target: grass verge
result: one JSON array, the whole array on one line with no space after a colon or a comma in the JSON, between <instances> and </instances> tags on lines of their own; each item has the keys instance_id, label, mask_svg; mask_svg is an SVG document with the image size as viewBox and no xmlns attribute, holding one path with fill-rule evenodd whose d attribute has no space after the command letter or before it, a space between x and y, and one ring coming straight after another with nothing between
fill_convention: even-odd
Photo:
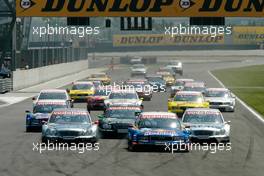
<instances>
[{"instance_id":1,"label":"grass verge","mask_svg":"<svg viewBox=\"0 0 264 176\"><path fill-rule=\"evenodd\" d=\"M259 66L254 66L239 68L226 69L220 70L216 70L212 72L217 78L223 82L226 87L230 89L240 98L250 106L264 116L264 65L257 65Z\"/></svg>"}]
</instances>

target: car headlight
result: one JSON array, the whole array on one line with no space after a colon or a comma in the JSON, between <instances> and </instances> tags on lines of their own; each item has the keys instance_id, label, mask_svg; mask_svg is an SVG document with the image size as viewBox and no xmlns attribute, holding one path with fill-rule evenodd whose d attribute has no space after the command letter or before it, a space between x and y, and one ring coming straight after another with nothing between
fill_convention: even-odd
<instances>
[{"instance_id":1,"label":"car headlight","mask_svg":"<svg viewBox=\"0 0 264 176\"><path fill-rule=\"evenodd\" d=\"M51 136L55 136L57 133L56 129L47 129L46 134Z\"/></svg>"},{"instance_id":2,"label":"car headlight","mask_svg":"<svg viewBox=\"0 0 264 176\"><path fill-rule=\"evenodd\" d=\"M83 135L91 135L93 131L91 130L93 129L87 129L84 133Z\"/></svg>"},{"instance_id":3,"label":"car headlight","mask_svg":"<svg viewBox=\"0 0 264 176\"><path fill-rule=\"evenodd\" d=\"M103 124L102 128L103 127L105 129L111 129L112 127L112 125L108 124Z\"/></svg>"},{"instance_id":4,"label":"car headlight","mask_svg":"<svg viewBox=\"0 0 264 176\"><path fill-rule=\"evenodd\" d=\"M223 127L220 131L216 132L216 135L224 135L226 131L225 130Z\"/></svg>"}]
</instances>

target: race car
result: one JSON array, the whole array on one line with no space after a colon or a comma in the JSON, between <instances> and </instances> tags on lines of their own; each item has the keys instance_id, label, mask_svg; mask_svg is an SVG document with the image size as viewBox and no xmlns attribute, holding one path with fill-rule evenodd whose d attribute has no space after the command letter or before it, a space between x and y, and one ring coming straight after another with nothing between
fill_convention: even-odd
<instances>
[{"instance_id":1,"label":"race car","mask_svg":"<svg viewBox=\"0 0 264 176\"><path fill-rule=\"evenodd\" d=\"M183 75L183 65L181 61L174 61L176 60L172 61L168 64L167 63L166 67L171 68L172 68L172 70L176 73L181 74L179 75Z\"/></svg>"},{"instance_id":2,"label":"race car","mask_svg":"<svg viewBox=\"0 0 264 176\"><path fill-rule=\"evenodd\" d=\"M133 76L142 75L146 75L147 71L147 69L144 64L136 64L132 66L131 69L131 74L132 78Z\"/></svg>"},{"instance_id":3,"label":"race car","mask_svg":"<svg viewBox=\"0 0 264 176\"><path fill-rule=\"evenodd\" d=\"M137 93L139 97L143 99L143 101L151 101L152 97L153 91L151 86L146 79L130 79L126 81L125 80L125 85L127 88L134 89Z\"/></svg>"},{"instance_id":4,"label":"race car","mask_svg":"<svg viewBox=\"0 0 264 176\"><path fill-rule=\"evenodd\" d=\"M162 76L158 75L147 75L146 78L151 86L152 86L153 92L166 92L166 83L163 79Z\"/></svg>"},{"instance_id":5,"label":"race car","mask_svg":"<svg viewBox=\"0 0 264 176\"><path fill-rule=\"evenodd\" d=\"M55 109L52 113L47 123L45 123L42 127L42 141L43 143L52 142L89 142L93 143L97 142L98 138L98 128L97 123L92 122L91 118L89 114L86 110L78 109L74 109L68 108L70 109Z\"/></svg>"},{"instance_id":6,"label":"race car","mask_svg":"<svg viewBox=\"0 0 264 176\"><path fill-rule=\"evenodd\" d=\"M234 95L234 94L231 93L231 91L225 88L207 88L205 94L205 98L210 104L210 108L220 109L218 110L223 111L234 112L235 110L236 99Z\"/></svg>"},{"instance_id":7,"label":"race car","mask_svg":"<svg viewBox=\"0 0 264 176\"><path fill-rule=\"evenodd\" d=\"M72 100L77 101L86 101L88 96L93 95L95 92L95 88L93 82L81 81L77 81L79 82L74 82L71 89L69 91L70 96Z\"/></svg>"},{"instance_id":8,"label":"race car","mask_svg":"<svg viewBox=\"0 0 264 176\"><path fill-rule=\"evenodd\" d=\"M192 81L194 82L189 82L185 83L183 90L184 91L194 91L198 92L205 93L206 87L206 86L205 82L199 81Z\"/></svg>"},{"instance_id":9,"label":"race car","mask_svg":"<svg viewBox=\"0 0 264 176\"><path fill-rule=\"evenodd\" d=\"M175 78L174 77L170 72L166 71L160 71L156 72L157 75L161 75L163 79L166 83L166 86L170 86L174 84L175 82Z\"/></svg>"},{"instance_id":10,"label":"race car","mask_svg":"<svg viewBox=\"0 0 264 176\"><path fill-rule=\"evenodd\" d=\"M124 105L131 106L137 106L143 108L142 99L139 98L137 92L133 90L129 90L123 89L125 90L113 90L110 94L108 98L104 101L105 106L105 110L107 107L114 106L126 106Z\"/></svg>"},{"instance_id":11,"label":"race car","mask_svg":"<svg viewBox=\"0 0 264 176\"><path fill-rule=\"evenodd\" d=\"M182 126L181 121L177 117L177 115L173 113L163 112L143 112L137 119L133 127L128 128L128 148L130 151L134 151L140 146L163 146L172 144L177 145L182 145L189 146L189 134ZM186 147L187 152L189 147Z\"/></svg>"},{"instance_id":12,"label":"race car","mask_svg":"<svg viewBox=\"0 0 264 176\"><path fill-rule=\"evenodd\" d=\"M138 57L140 56L136 57L135 57L130 60L130 64L134 65L135 64L142 64L142 57Z\"/></svg>"},{"instance_id":13,"label":"race car","mask_svg":"<svg viewBox=\"0 0 264 176\"><path fill-rule=\"evenodd\" d=\"M168 100L168 111L170 112L177 113L178 116L180 116L184 113L186 109L191 108L209 108L209 102L207 102L204 98L203 94L201 92L187 91L181 91L177 92L174 98Z\"/></svg>"},{"instance_id":14,"label":"race car","mask_svg":"<svg viewBox=\"0 0 264 176\"><path fill-rule=\"evenodd\" d=\"M128 132L128 127L131 127L135 122L136 117L142 112L141 108L140 108L137 106L112 106L108 108L107 108L104 114L98 116L99 120L99 132L100 130L102 136L104 136L108 134L123 134Z\"/></svg>"},{"instance_id":15,"label":"race car","mask_svg":"<svg viewBox=\"0 0 264 176\"><path fill-rule=\"evenodd\" d=\"M46 122L48 119L51 113L54 109L63 108L70 108L70 104L67 101L63 100L39 100L34 107L32 112L28 110L26 112L26 132L28 132L32 130L41 130L42 124Z\"/></svg>"},{"instance_id":16,"label":"race car","mask_svg":"<svg viewBox=\"0 0 264 176\"><path fill-rule=\"evenodd\" d=\"M44 90L40 91L40 92L37 96L32 98L33 102L33 109L35 105L38 101L43 100L64 100L70 103L71 105L71 107L73 107L73 103L67 91L68 90L56 89L48 89Z\"/></svg>"},{"instance_id":17,"label":"race car","mask_svg":"<svg viewBox=\"0 0 264 176\"><path fill-rule=\"evenodd\" d=\"M88 78L89 81L100 81L104 84L102 85L110 85L111 83L111 78L105 73L95 73L97 74L93 74L90 76Z\"/></svg>"},{"instance_id":18,"label":"race car","mask_svg":"<svg viewBox=\"0 0 264 176\"><path fill-rule=\"evenodd\" d=\"M108 97L110 92L103 88L98 88L97 90L96 88L94 95L88 96L87 99L87 109L89 113L92 110L104 110L105 104L104 105L104 100Z\"/></svg>"},{"instance_id":19,"label":"race car","mask_svg":"<svg viewBox=\"0 0 264 176\"><path fill-rule=\"evenodd\" d=\"M191 79L177 79L175 83L175 85L174 83L171 87L171 97L174 97L176 93L176 92L180 91L184 89L184 85L189 82L193 82L195 80Z\"/></svg>"},{"instance_id":20,"label":"race car","mask_svg":"<svg viewBox=\"0 0 264 176\"><path fill-rule=\"evenodd\" d=\"M218 142L225 143L230 142L230 121L226 122L223 117L221 113L218 109L200 108L195 108L191 109L187 109L184 114L182 118L182 121L185 126L185 127L189 128L191 135L190 133L190 138L191 142L199 142L203 141L214 142Z\"/></svg>"}]
</instances>

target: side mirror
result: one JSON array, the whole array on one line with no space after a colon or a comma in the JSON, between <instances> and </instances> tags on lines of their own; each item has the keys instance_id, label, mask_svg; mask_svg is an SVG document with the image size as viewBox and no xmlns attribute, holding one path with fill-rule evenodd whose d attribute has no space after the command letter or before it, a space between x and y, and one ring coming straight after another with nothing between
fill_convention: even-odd
<instances>
[{"instance_id":1,"label":"side mirror","mask_svg":"<svg viewBox=\"0 0 264 176\"><path fill-rule=\"evenodd\" d=\"M232 121L226 121L225 124L229 124L230 126L231 122Z\"/></svg>"},{"instance_id":2,"label":"side mirror","mask_svg":"<svg viewBox=\"0 0 264 176\"><path fill-rule=\"evenodd\" d=\"M32 100L35 101L36 99L36 97L33 97Z\"/></svg>"},{"instance_id":3,"label":"side mirror","mask_svg":"<svg viewBox=\"0 0 264 176\"><path fill-rule=\"evenodd\" d=\"M101 119L106 117L102 114L97 116L100 120Z\"/></svg>"},{"instance_id":4,"label":"side mirror","mask_svg":"<svg viewBox=\"0 0 264 176\"><path fill-rule=\"evenodd\" d=\"M92 123L95 125L99 125L99 121L97 120Z\"/></svg>"},{"instance_id":5,"label":"side mirror","mask_svg":"<svg viewBox=\"0 0 264 176\"><path fill-rule=\"evenodd\" d=\"M234 98L236 98L235 94L231 93L231 97Z\"/></svg>"},{"instance_id":6,"label":"side mirror","mask_svg":"<svg viewBox=\"0 0 264 176\"><path fill-rule=\"evenodd\" d=\"M67 93L70 93L70 89L66 89Z\"/></svg>"},{"instance_id":7,"label":"side mirror","mask_svg":"<svg viewBox=\"0 0 264 176\"><path fill-rule=\"evenodd\" d=\"M172 102L173 100L174 99L170 98L169 97L168 102Z\"/></svg>"},{"instance_id":8,"label":"side mirror","mask_svg":"<svg viewBox=\"0 0 264 176\"><path fill-rule=\"evenodd\" d=\"M26 110L26 111L24 112L28 114L32 112L28 110Z\"/></svg>"}]
</instances>

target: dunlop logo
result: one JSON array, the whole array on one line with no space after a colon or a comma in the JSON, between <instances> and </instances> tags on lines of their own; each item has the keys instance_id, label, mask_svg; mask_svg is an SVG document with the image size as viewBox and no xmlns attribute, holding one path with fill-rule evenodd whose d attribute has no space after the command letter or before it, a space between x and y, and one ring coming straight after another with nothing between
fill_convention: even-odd
<instances>
[{"instance_id":1,"label":"dunlop logo","mask_svg":"<svg viewBox=\"0 0 264 176\"><path fill-rule=\"evenodd\" d=\"M243 17L264 17L264 0L143 0L72 0L16 0L17 16L85 16L89 17L98 16L111 16L134 17L138 16L147 17L178 17L180 16L193 17L197 16L202 17L232 16Z\"/></svg>"}]
</instances>

